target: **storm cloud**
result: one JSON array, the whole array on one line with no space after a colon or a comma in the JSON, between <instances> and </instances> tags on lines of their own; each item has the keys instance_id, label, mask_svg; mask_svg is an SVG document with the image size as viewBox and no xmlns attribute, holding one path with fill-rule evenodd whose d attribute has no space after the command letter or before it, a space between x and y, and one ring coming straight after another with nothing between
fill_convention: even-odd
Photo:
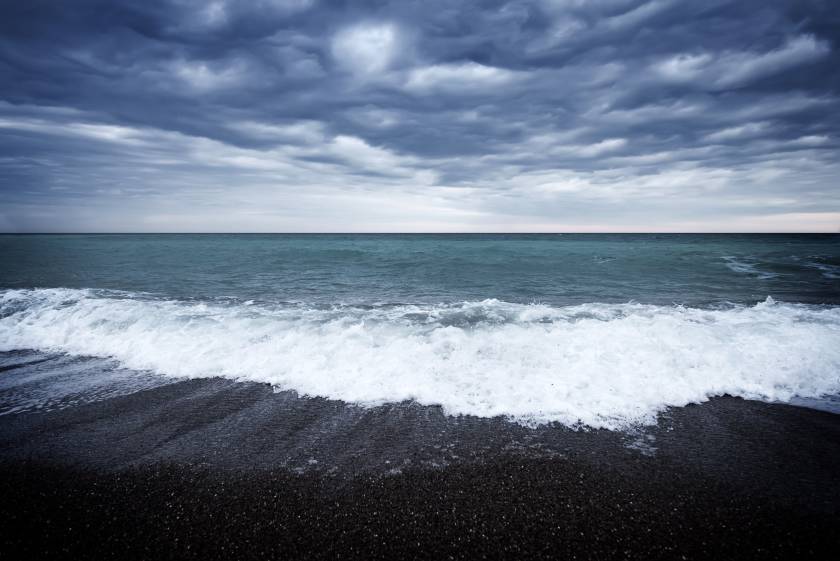
<instances>
[{"instance_id":1,"label":"storm cloud","mask_svg":"<svg viewBox=\"0 0 840 561\"><path fill-rule=\"evenodd\" d=\"M123 0L3 2L0 36L0 231L839 231L840 222L840 10L833 0L772 1L580 0L486 1Z\"/></svg>"}]
</instances>

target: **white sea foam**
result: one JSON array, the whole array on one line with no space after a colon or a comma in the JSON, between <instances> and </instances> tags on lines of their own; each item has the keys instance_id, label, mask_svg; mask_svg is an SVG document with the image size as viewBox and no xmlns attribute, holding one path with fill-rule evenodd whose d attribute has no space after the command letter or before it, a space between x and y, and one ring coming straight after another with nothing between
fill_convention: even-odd
<instances>
[{"instance_id":1,"label":"white sea foam","mask_svg":"<svg viewBox=\"0 0 840 561\"><path fill-rule=\"evenodd\" d=\"M735 258L731 256L727 256L722 258L726 263L727 267L734 272L751 275L763 280L767 280L779 276L775 273L762 271L757 268L755 264Z\"/></svg>"},{"instance_id":2,"label":"white sea foam","mask_svg":"<svg viewBox=\"0 0 840 561\"><path fill-rule=\"evenodd\" d=\"M503 415L524 423L558 422L616 429L632 424L654 422L658 411L724 394L771 401L840 393L840 308L775 303L771 299L754 306L715 310L633 304L590 304L568 307L513 304L491 300L454 305L324 309L170 301L83 290L6 290L0 297L0 350L28 348L114 358L126 367L179 377L222 377L271 383L278 388L366 405L413 399L424 404L440 404L449 414Z\"/></svg>"}]
</instances>

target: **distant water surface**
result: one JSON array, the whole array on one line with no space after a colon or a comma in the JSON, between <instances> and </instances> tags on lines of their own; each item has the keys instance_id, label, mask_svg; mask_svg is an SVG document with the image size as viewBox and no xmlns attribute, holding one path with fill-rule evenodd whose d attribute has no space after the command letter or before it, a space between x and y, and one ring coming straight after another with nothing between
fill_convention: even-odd
<instances>
[{"instance_id":1,"label":"distant water surface","mask_svg":"<svg viewBox=\"0 0 840 561\"><path fill-rule=\"evenodd\" d=\"M114 235L0 236L0 286L7 288L57 287L96 288L142 292L179 299L231 299L322 304L447 303L491 298L515 303L542 303L561 306L594 302L668 304L707 306L726 302L755 303L769 297L792 303L840 304L840 235L560 235Z\"/></svg>"}]
</instances>

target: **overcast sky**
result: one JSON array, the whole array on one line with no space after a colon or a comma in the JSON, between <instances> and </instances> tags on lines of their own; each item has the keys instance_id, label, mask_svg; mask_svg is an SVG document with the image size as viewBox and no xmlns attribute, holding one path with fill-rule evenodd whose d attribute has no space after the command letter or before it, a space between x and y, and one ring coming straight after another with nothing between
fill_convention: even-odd
<instances>
[{"instance_id":1,"label":"overcast sky","mask_svg":"<svg viewBox=\"0 0 840 561\"><path fill-rule=\"evenodd\" d=\"M840 8L836 0L702 0L364 1L286 0L31 0L2 2L0 25L0 231L763 231L840 231Z\"/></svg>"}]
</instances>

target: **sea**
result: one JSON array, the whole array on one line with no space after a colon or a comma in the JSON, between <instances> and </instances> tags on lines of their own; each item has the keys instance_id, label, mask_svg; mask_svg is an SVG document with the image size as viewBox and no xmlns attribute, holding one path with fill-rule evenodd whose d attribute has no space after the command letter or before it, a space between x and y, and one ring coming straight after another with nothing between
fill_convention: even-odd
<instances>
[{"instance_id":1,"label":"sea","mask_svg":"<svg viewBox=\"0 0 840 561\"><path fill-rule=\"evenodd\" d=\"M805 406L840 413L840 235L559 234L553 235L312 234L136 234L128 235L0 235L0 415L65 408L194 378L219 378L261 383L308 398L329 398L364 408L404 402L439 406L449 416L502 417L529 426L557 423L570 427L618 430L655 423L662 412L722 395Z\"/></svg>"}]
</instances>

